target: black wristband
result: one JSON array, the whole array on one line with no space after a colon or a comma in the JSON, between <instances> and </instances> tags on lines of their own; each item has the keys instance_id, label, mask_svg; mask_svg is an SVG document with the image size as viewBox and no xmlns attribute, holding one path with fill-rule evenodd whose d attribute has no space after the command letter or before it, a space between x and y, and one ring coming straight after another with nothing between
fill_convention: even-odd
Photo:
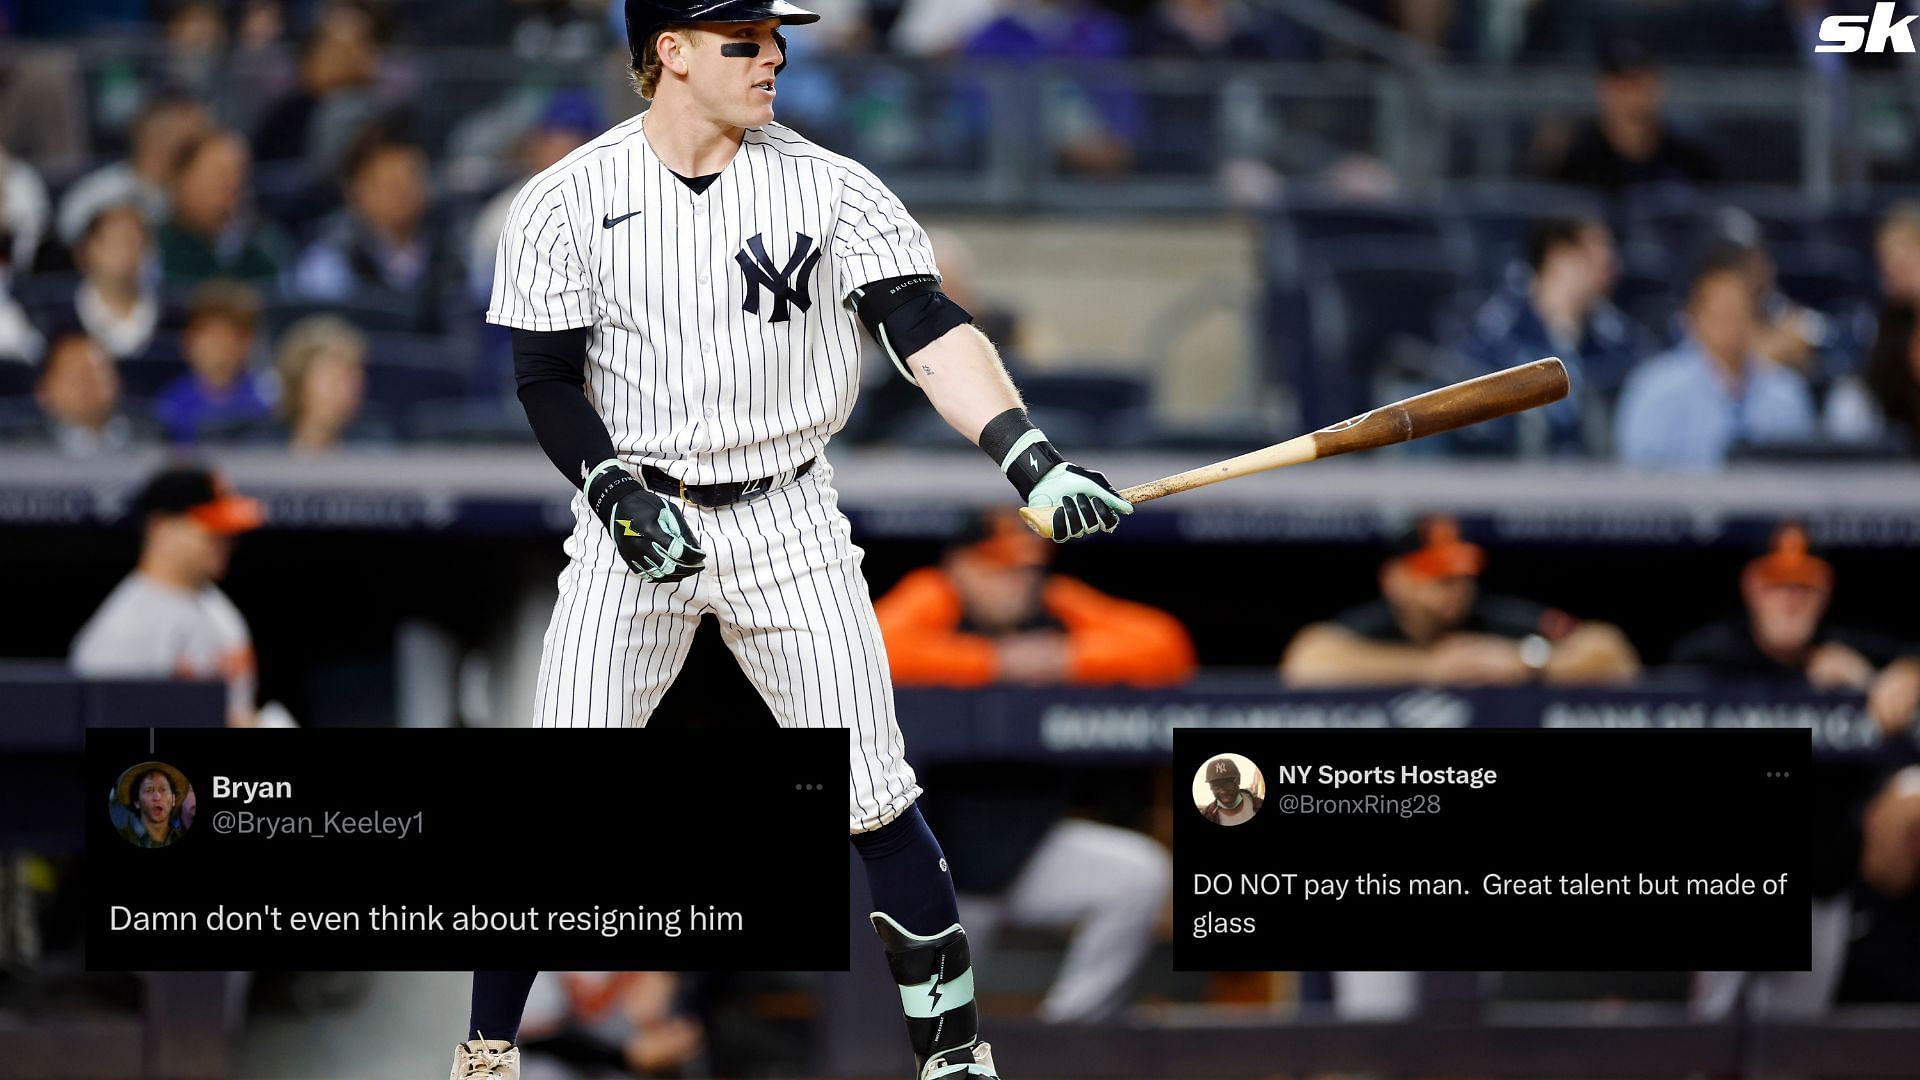
<instances>
[{"instance_id":1,"label":"black wristband","mask_svg":"<svg viewBox=\"0 0 1920 1080\"><path fill-rule=\"evenodd\" d=\"M1023 409L1014 408L998 415L983 428L979 441L981 447L1015 486L1023 500L1027 499L1040 480L1065 460L1031 421Z\"/></svg>"},{"instance_id":2,"label":"black wristband","mask_svg":"<svg viewBox=\"0 0 1920 1080\"><path fill-rule=\"evenodd\" d=\"M605 522L612 507L621 499L637 490L642 491L647 490L643 484L622 466L597 471L589 481L585 490L587 501L598 519Z\"/></svg>"},{"instance_id":3,"label":"black wristband","mask_svg":"<svg viewBox=\"0 0 1920 1080\"><path fill-rule=\"evenodd\" d=\"M1018 440L1028 432L1036 429L1023 408L1011 408L991 419L982 430L977 444L997 465L1001 465Z\"/></svg>"}]
</instances>

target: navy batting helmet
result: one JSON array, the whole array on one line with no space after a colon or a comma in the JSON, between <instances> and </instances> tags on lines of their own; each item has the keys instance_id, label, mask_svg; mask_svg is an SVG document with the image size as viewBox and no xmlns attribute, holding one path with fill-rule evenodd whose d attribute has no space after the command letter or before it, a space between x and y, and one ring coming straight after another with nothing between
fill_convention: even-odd
<instances>
[{"instance_id":1,"label":"navy batting helmet","mask_svg":"<svg viewBox=\"0 0 1920 1080\"><path fill-rule=\"evenodd\" d=\"M702 22L754 22L777 17L783 25L809 24L820 20L820 15L783 0L625 0L625 16L633 66L639 69L649 39L654 32L667 27Z\"/></svg>"}]
</instances>

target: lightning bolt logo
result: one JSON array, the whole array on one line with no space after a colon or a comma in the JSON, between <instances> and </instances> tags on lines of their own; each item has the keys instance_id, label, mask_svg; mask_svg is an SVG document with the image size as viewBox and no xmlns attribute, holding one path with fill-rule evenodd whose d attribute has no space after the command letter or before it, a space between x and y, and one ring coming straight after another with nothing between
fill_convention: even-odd
<instances>
[{"instance_id":1,"label":"lightning bolt logo","mask_svg":"<svg viewBox=\"0 0 1920 1080\"><path fill-rule=\"evenodd\" d=\"M938 1003L941 997L940 983L944 973L944 960L942 961L942 971L936 972L928 991L931 1005L937 1008Z\"/></svg>"},{"instance_id":2,"label":"lightning bolt logo","mask_svg":"<svg viewBox=\"0 0 1920 1080\"><path fill-rule=\"evenodd\" d=\"M625 535L631 537L638 537L642 535L632 530L630 519L625 520L621 519L615 519L615 524L619 525L624 531Z\"/></svg>"},{"instance_id":3,"label":"lightning bolt logo","mask_svg":"<svg viewBox=\"0 0 1920 1080\"><path fill-rule=\"evenodd\" d=\"M1029 454L1029 469L1032 471L1037 471L1037 454Z\"/></svg>"}]
</instances>

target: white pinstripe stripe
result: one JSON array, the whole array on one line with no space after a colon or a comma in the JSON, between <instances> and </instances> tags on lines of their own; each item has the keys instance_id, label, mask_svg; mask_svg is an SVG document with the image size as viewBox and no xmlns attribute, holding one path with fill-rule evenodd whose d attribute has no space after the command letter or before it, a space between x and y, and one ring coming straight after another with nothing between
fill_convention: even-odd
<instances>
[{"instance_id":1,"label":"white pinstripe stripe","mask_svg":"<svg viewBox=\"0 0 1920 1080\"><path fill-rule=\"evenodd\" d=\"M841 299L876 279L937 273L926 234L873 173L776 125L750 131L734 161L702 195L687 190L653 155L640 116L618 125L531 181L517 197L499 248L489 321L537 331L590 327L586 393L625 462L653 464L692 484L739 482L780 473L817 457L850 414L859 383L859 329ZM710 551L708 570L672 587L645 584L627 572L581 500L537 681L536 720L543 726L644 725L683 663L701 612L720 615L724 637L783 725L850 727L850 831L865 831L890 821L919 794L896 723L884 652L855 549L823 459L811 474L751 504L688 514ZM791 306L787 323L770 321L777 298L760 291L758 315L744 311L749 283L734 260L756 234L780 270L805 233L822 256L807 283L812 307ZM609 230L602 219L637 213Z\"/></svg>"}]
</instances>

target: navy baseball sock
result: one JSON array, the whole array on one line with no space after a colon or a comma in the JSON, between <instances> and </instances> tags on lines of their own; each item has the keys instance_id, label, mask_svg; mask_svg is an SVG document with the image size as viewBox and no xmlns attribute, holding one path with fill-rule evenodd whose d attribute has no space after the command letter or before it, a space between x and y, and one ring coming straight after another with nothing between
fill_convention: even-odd
<instances>
[{"instance_id":1,"label":"navy baseball sock","mask_svg":"<svg viewBox=\"0 0 1920 1080\"><path fill-rule=\"evenodd\" d=\"M916 805L910 806L899 817L881 829L851 837L862 859L868 880L873 909L885 913L912 934L937 936L958 922L957 902L942 850Z\"/></svg>"},{"instance_id":2,"label":"navy baseball sock","mask_svg":"<svg viewBox=\"0 0 1920 1080\"><path fill-rule=\"evenodd\" d=\"M916 806L882 829L853 837L867 873L873 907L872 921L885 949L891 974L899 988L917 1069L937 1053L972 1046L979 1038L970 955L965 932L959 925L955 894L941 849Z\"/></svg>"},{"instance_id":3,"label":"navy baseball sock","mask_svg":"<svg viewBox=\"0 0 1920 1080\"><path fill-rule=\"evenodd\" d=\"M538 975L537 971L476 971L473 975L470 1012L470 1028L466 1041L482 1040L516 1042L521 1018L532 985Z\"/></svg>"}]
</instances>

